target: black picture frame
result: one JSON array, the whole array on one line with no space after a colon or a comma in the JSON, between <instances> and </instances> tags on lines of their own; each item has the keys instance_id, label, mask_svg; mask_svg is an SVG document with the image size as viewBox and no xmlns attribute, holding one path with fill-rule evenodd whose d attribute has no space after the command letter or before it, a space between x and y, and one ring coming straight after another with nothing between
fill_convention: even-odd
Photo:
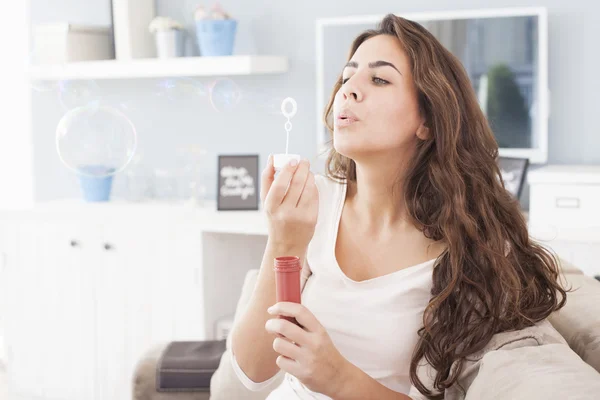
<instances>
[{"instance_id":1,"label":"black picture frame","mask_svg":"<svg viewBox=\"0 0 600 400\"><path fill-rule=\"evenodd\" d=\"M217 211L254 211L259 209L260 189L259 160L259 154L245 154L239 155L236 154L232 155L219 155L217 169ZM229 167L229 171L224 169Z\"/></svg>"},{"instance_id":2,"label":"black picture frame","mask_svg":"<svg viewBox=\"0 0 600 400\"><path fill-rule=\"evenodd\" d=\"M529 158L503 157L498 157L498 164L505 187L512 195L519 199L523 190L524 185L529 165Z\"/></svg>"}]
</instances>

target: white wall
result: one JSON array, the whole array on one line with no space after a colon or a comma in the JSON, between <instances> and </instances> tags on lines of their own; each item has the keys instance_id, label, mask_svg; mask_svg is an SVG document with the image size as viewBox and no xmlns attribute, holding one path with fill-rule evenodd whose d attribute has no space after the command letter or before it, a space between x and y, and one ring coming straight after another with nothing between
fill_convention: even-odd
<instances>
[{"instance_id":1,"label":"white wall","mask_svg":"<svg viewBox=\"0 0 600 400\"><path fill-rule=\"evenodd\" d=\"M3 53L3 57L0 68L0 105L2 109L0 116L0 209L11 209L30 206L34 199L33 164L31 148L32 137L31 133L30 96L29 86L25 68L28 59L29 19L28 7L29 1L24 0L4 3L3 11L11 18L6 18L0 26L0 47ZM4 324L4 317L0 314L0 368L4 362L6 356L3 336ZM5 268L4 261L4 255L0 250L0 273Z\"/></svg>"},{"instance_id":2,"label":"white wall","mask_svg":"<svg viewBox=\"0 0 600 400\"><path fill-rule=\"evenodd\" d=\"M28 1L10 1L3 4L4 21L0 25L0 47L3 55L0 70L0 106L2 107L0 133L0 208L26 207L32 204L34 196L33 167L30 103L31 99L28 80L26 73L26 65L29 55L29 24Z\"/></svg>"},{"instance_id":3,"label":"white wall","mask_svg":"<svg viewBox=\"0 0 600 400\"><path fill-rule=\"evenodd\" d=\"M210 195L215 193L216 156L220 153L260 153L262 163L270 152L280 151L284 145L283 118L255 106L265 98L276 100L291 96L298 101L298 113L293 122L291 149L309 158L315 156L315 19L320 17L461 9L531 6L546 6L549 13L549 82L551 93L549 132L549 164L600 164L600 137L596 120L600 77L597 72L600 59L597 40L600 36L600 2L587 0L491 0L483 3L479 0L424 0L417 2L400 2L392 0L351 1L325 0L307 0L300 2L273 0L221 0L222 6L241 21L236 51L240 53L273 54L289 56L291 68L287 74L236 79L237 83L245 90L244 107L234 113L215 113L207 102L157 103L152 95L157 82L153 80L98 82L105 96L121 100L131 106L128 114L138 129L140 148L155 166L177 166L178 158L176 147L196 142L209 150L205 174ZM59 162L53 144L56 125L64 113L55 96L38 93L33 100L35 149L36 199L43 201L68 196L79 196L77 181ZM110 23L109 0L33 0L32 22L37 23L63 19L87 23ZM193 33L192 12L198 4L209 5L213 3L194 0L157 0L158 13L183 20L189 32ZM193 52L194 37L190 37L188 51Z\"/></svg>"}]
</instances>

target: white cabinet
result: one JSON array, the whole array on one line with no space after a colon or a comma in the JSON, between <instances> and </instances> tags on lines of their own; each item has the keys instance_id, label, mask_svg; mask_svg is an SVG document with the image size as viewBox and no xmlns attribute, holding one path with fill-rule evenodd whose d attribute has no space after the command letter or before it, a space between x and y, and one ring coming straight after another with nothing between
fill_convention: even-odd
<instances>
[{"instance_id":1,"label":"white cabinet","mask_svg":"<svg viewBox=\"0 0 600 400\"><path fill-rule=\"evenodd\" d=\"M553 250L561 257L571 262L589 276L600 276L600 166L571 166L557 165L544 167L530 172L528 176L530 187L530 196L529 227L532 237Z\"/></svg>"},{"instance_id":2,"label":"white cabinet","mask_svg":"<svg viewBox=\"0 0 600 400\"><path fill-rule=\"evenodd\" d=\"M81 399L94 397L94 381L92 375L95 327L93 311L93 266L86 262L85 254L88 238L77 221L25 220L14 225L16 244L8 256L8 289L5 305L9 311L6 316L5 339L8 346L8 366L11 376L11 381L16 390L50 398ZM67 387L63 375L68 370L70 383Z\"/></svg>"},{"instance_id":3,"label":"white cabinet","mask_svg":"<svg viewBox=\"0 0 600 400\"><path fill-rule=\"evenodd\" d=\"M0 311L0 333L7 345L7 364L10 383L20 395L63 400L129 400L131 396L131 380L136 363L147 350L159 343L175 340L202 340L214 338L215 321L234 312L246 271L259 267L266 242L266 230L260 213L219 213L211 211L127 206L86 206L57 210L53 208L0 214Z\"/></svg>"},{"instance_id":4,"label":"white cabinet","mask_svg":"<svg viewBox=\"0 0 600 400\"><path fill-rule=\"evenodd\" d=\"M587 275L598 277L600 276L600 241L595 243L575 243L571 244L573 251L573 256L572 263L583 271Z\"/></svg>"},{"instance_id":5,"label":"white cabinet","mask_svg":"<svg viewBox=\"0 0 600 400\"><path fill-rule=\"evenodd\" d=\"M549 166L532 171L528 175L528 181L530 185L530 208L529 215L531 224L541 228L560 228L573 229L600 228L600 166L558 166Z\"/></svg>"},{"instance_id":6,"label":"white cabinet","mask_svg":"<svg viewBox=\"0 0 600 400\"><path fill-rule=\"evenodd\" d=\"M591 243L556 239L554 240L542 240L540 243L549 248L562 258L568 261L581 270L587 275L595 277L600 275L600 243Z\"/></svg>"},{"instance_id":7,"label":"white cabinet","mask_svg":"<svg viewBox=\"0 0 600 400\"><path fill-rule=\"evenodd\" d=\"M107 223L102 230L102 239L97 244L102 250L95 276L96 352L96 399L128 399L134 366L144 352L157 343L173 340L201 340L206 338L204 318L203 289L200 279L202 264L202 245L200 229L183 223L159 221L148 222L131 220L129 225L121 223Z\"/></svg>"}]
</instances>

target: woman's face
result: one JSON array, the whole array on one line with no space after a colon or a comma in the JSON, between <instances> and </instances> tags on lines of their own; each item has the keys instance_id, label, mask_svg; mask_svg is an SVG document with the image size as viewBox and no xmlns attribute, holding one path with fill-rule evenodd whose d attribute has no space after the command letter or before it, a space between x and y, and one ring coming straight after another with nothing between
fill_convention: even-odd
<instances>
[{"instance_id":1,"label":"woman's face","mask_svg":"<svg viewBox=\"0 0 600 400\"><path fill-rule=\"evenodd\" d=\"M336 94L333 107L334 127L334 146L337 152L356 161L362 157L376 155L381 156L389 152L397 157L409 156L415 148L418 130L421 137L423 119L419 112L416 90L411 73L410 63L397 38L387 35L378 35L367 40L361 44L343 71L343 85Z\"/></svg>"}]
</instances>

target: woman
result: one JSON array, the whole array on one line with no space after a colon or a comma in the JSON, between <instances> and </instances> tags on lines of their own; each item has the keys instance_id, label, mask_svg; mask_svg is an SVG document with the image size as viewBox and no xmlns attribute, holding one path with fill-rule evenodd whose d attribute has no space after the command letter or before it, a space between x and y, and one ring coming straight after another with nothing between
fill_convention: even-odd
<instances>
[{"instance_id":1,"label":"woman","mask_svg":"<svg viewBox=\"0 0 600 400\"><path fill-rule=\"evenodd\" d=\"M262 196L269 223L269 239L253 297L232 334L233 361L239 376L248 388L260 389L281 369L287 378L267 399L342 398L406 399L423 395L435 399L454 386L470 355L482 351L496 334L536 326L565 304L566 292L558 283L558 263L548 251L531 241L517 201L504 189L497 164L498 147L461 63L419 24L388 14L377 29L366 31L354 40L348 62L336 84L324 116L334 139L327 166L327 177L313 176L306 161L289 166L275 178L271 159L263 174ZM275 303L274 257L296 255L304 261L302 304ZM417 371L421 359L426 360L436 373L427 386ZM301 327L275 317L279 315L295 316Z\"/></svg>"}]
</instances>

